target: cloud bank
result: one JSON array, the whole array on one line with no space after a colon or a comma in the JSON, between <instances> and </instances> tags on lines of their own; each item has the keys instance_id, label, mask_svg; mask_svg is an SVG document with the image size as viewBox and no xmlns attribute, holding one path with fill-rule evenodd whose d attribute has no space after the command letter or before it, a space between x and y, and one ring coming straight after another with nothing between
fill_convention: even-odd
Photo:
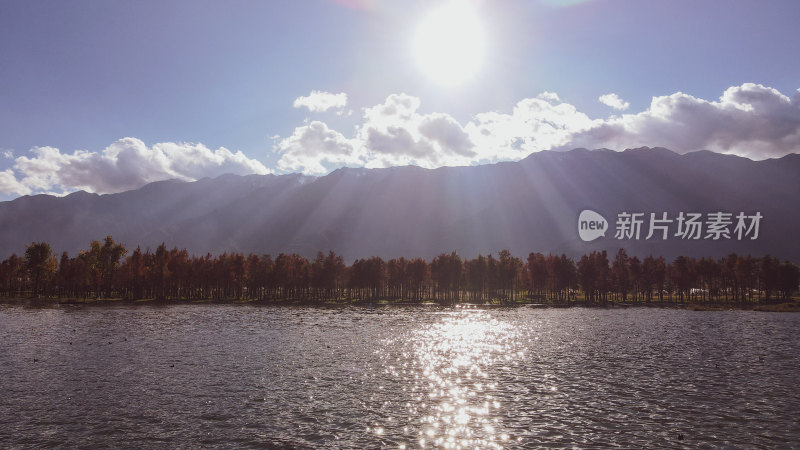
<instances>
[{"instance_id":1,"label":"cloud bank","mask_svg":"<svg viewBox=\"0 0 800 450\"><path fill-rule=\"evenodd\" d=\"M722 153L729 153L756 159L779 157L789 153L800 151L800 89L791 98L774 89L758 84L746 83L740 86L728 88L717 101L708 101L679 92L668 96L653 97L649 109L637 114L627 114L602 121L573 135L568 145L588 148L603 147L618 149L645 146L661 146L682 153L704 149Z\"/></svg>"},{"instance_id":2,"label":"cloud bank","mask_svg":"<svg viewBox=\"0 0 800 450\"><path fill-rule=\"evenodd\" d=\"M751 82L729 88L715 101L709 101L680 92L665 96L654 97L646 110L602 119L592 119L554 93L548 92L519 101L510 112L489 112L478 114L466 123L460 123L447 113L420 113L421 99L405 94L392 94L381 104L363 109L362 119L349 137L319 120L297 128L291 136L280 141L274 148L280 155L278 169L319 175L341 165L377 167L411 164L429 168L457 165L464 165L521 159L533 152L545 150L566 150L578 147L620 150L644 146L660 146L682 153L706 149L758 159L777 157L800 150L800 90L790 97L772 88ZM618 110L624 110L631 106L616 94L607 94L600 97L600 101Z\"/></svg>"},{"instance_id":3,"label":"cloud bank","mask_svg":"<svg viewBox=\"0 0 800 450\"><path fill-rule=\"evenodd\" d=\"M287 137L277 139L273 149L277 154L275 166L279 171L321 175L341 166L376 168L410 164L428 168L519 160L534 152L545 150L567 150L578 147L621 150L643 146L668 148L679 153L703 150L734 154L758 160L800 151L800 89L790 97L775 89L758 84L746 83L725 90L717 100L710 101L680 92L654 98L644 111L593 119L550 91L520 100L510 110L479 113L463 124L444 112L423 112L421 99L403 93L389 95L382 103L362 109L356 124L349 132L343 132L322 121L309 121L298 127ZM123 138L99 152L77 151L66 153L52 147L37 147L30 150L31 156L16 156L10 151L3 151L3 159L14 161L12 166L0 171L0 192L20 195L38 193L64 194L79 189L100 193L111 193L138 188L150 182L173 178L191 180L223 174L264 174L273 172L262 163L243 154L223 148L212 150L201 144L161 143L148 147L139 139ZM296 99L295 105L316 112L347 106L347 95L313 91L310 95ZM619 111L631 106L614 93L600 96L600 101Z\"/></svg>"},{"instance_id":4,"label":"cloud bank","mask_svg":"<svg viewBox=\"0 0 800 450\"><path fill-rule=\"evenodd\" d=\"M13 168L0 172L0 188L3 192L22 195L40 192L62 194L77 190L100 193L113 193L138 188L148 183L168 179L178 179L190 181L205 177L212 177L227 173L242 174L266 174L272 172L260 162L247 157L241 151L233 152L225 148L212 150L201 144L179 143L159 143L149 147L140 140L133 138L124 138L113 143L100 152L79 150L70 154L53 147L39 147L32 149L33 157L21 156L14 159Z\"/></svg>"}]
</instances>

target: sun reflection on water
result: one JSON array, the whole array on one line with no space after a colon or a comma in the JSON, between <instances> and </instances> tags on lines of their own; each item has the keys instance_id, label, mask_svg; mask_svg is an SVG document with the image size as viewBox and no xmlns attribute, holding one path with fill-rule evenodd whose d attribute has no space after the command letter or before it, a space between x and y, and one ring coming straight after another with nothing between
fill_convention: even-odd
<instances>
[{"instance_id":1,"label":"sun reflection on water","mask_svg":"<svg viewBox=\"0 0 800 450\"><path fill-rule=\"evenodd\" d=\"M409 423L418 436L416 444L422 447L432 446L446 448L500 448L510 439L501 422L503 403L494 396L497 372L523 359L523 353L515 350L515 330L510 324L497 320L486 310L460 309L452 312L441 313L441 319L399 339L405 340L404 351L397 364L386 363L384 374L396 380L402 380L409 391L411 401L404 403Z\"/></svg>"}]
</instances>

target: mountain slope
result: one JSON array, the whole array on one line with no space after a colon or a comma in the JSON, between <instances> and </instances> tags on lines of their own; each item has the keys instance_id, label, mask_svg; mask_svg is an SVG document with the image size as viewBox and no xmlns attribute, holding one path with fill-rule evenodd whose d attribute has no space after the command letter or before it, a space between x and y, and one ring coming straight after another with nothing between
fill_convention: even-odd
<instances>
[{"instance_id":1,"label":"mountain slope","mask_svg":"<svg viewBox=\"0 0 800 450\"><path fill-rule=\"evenodd\" d=\"M154 247L162 241L198 253L232 251L265 253L296 252L311 257L319 250L334 249L348 260L372 255L429 257L454 250L467 257L508 249L521 257L532 251L565 253L574 257L593 250L615 251L622 246L632 254L722 256L731 253L770 254L800 262L800 241L793 234L800 217L796 204L800 188L800 155L792 154L779 159L759 161L704 151L682 155L660 148L621 151L576 149L568 152L539 152L521 161L469 167L449 167L432 170L410 167L379 169L339 169L319 179L300 175L226 176L194 182L164 181L121 194L99 195L78 192L62 198L41 195L0 203L0 255L24 252L24 244L41 240L49 241L55 250L73 253L109 233L129 247ZM762 212L761 231L758 240L685 241L673 236L666 240L647 240L647 219L640 240L614 240L615 215L620 212L667 213L674 220L679 212ZM577 235L577 216L585 208L604 214L611 224L605 238L583 243Z\"/></svg>"}]
</instances>

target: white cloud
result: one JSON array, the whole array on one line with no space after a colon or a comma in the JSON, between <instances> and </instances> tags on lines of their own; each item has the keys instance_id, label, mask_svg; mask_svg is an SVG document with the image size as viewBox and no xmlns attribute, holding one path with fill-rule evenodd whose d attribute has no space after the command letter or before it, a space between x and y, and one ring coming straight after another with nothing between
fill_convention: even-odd
<instances>
[{"instance_id":1,"label":"white cloud","mask_svg":"<svg viewBox=\"0 0 800 450\"><path fill-rule=\"evenodd\" d=\"M16 178L13 171L11 169L0 171L0 191L7 194L26 195L32 193L31 188L20 183Z\"/></svg>"},{"instance_id":2,"label":"white cloud","mask_svg":"<svg viewBox=\"0 0 800 450\"><path fill-rule=\"evenodd\" d=\"M494 112L478 114L466 127L471 138L476 144L481 162L493 162L503 160L515 160L523 158L533 152L554 148L568 143L572 135L593 126L597 122L592 120L585 114L580 112L572 105L560 101L556 94L546 93L535 98L523 99L517 103L510 114L506 114Z\"/></svg>"},{"instance_id":3,"label":"white cloud","mask_svg":"<svg viewBox=\"0 0 800 450\"><path fill-rule=\"evenodd\" d=\"M274 148L279 154L277 169L319 175L341 166L382 167L413 164L428 168L518 160L536 151L572 149L576 147L622 149L646 146L661 146L682 153L704 149L761 159L800 151L800 89L790 98L775 89L751 83L729 88L714 102L682 93L655 97L645 111L592 119L551 91L520 100L511 110L479 113L466 123L461 123L448 114L438 112L422 113L420 99L406 94L390 94L383 103L362 109L362 117L349 134L331 128L325 122L308 120L288 137L273 136ZM101 152L76 151L70 154L51 147L38 147L31 150L33 156L16 157L12 168L0 172L0 191L22 195L37 192L68 192L79 188L94 192L116 192L139 187L149 182L171 178L190 180L227 173L247 174L271 172L262 163L225 148L211 150L201 144L163 143L148 147L139 139L125 138L113 143Z\"/></svg>"},{"instance_id":4,"label":"white cloud","mask_svg":"<svg viewBox=\"0 0 800 450\"><path fill-rule=\"evenodd\" d=\"M680 92L666 96L654 97L648 110L635 114L627 114L599 122L595 126L574 135L566 145L592 148L603 147L619 149L643 146L662 146L681 153L704 149L759 159L782 156L788 153L800 151L800 90L791 99L775 89L758 84L746 83L739 86L728 88L717 101L708 101Z\"/></svg>"},{"instance_id":5,"label":"white cloud","mask_svg":"<svg viewBox=\"0 0 800 450\"><path fill-rule=\"evenodd\" d=\"M544 100L553 102L557 102L561 101L561 100L558 94L554 92L545 91L537 95L537 98Z\"/></svg>"},{"instance_id":6,"label":"white cloud","mask_svg":"<svg viewBox=\"0 0 800 450\"><path fill-rule=\"evenodd\" d=\"M682 153L704 149L761 159L800 151L800 90L791 98L774 89L757 84L748 83L726 89L718 101L708 101L683 93L654 97L649 108L639 113L613 115L603 119L592 119L572 105L561 100L557 93L547 92L518 101L510 113L488 112L478 114L465 124L461 124L449 115L441 113L420 114L420 99L406 94L391 94L384 103L366 109L351 138L331 129L321 122L315 122L317 131L324 130L336 144L329 147L312 140L297 139L300 127L292 137L281 141L277 147L283 152L278 168L320 174L340 165L379 167L412 164L430 168L444 166L476 164L521 159L533 152L545 150L566 150L578 147L622 150L642 146L663 146ZM599 100L617 109L629 108L629 104L614 94L605 94Z\"/></svg>"},{"instance_id":7,"label":"white cloud","mask_svg":"<svg viewBox=\"0 0 800 450\"><path fill-rule=\"evenodd\" d=\"M383 167L412 164L430 168L446 165L468 165L475 155L474 146L467 133L457 121L448 115L440 113L422 114L418 112L421 102L419 98L404 94L394 94L387 97L384 103L365 109L362 124L358 126L355 138L367 167Z\"/></svg>"},{"instance_id":8,"label":"white cloud","mask_svg":"<svg viewBox=\"0 0 800 450\"><path fill-rule=\"evenodd\" d=\"M431 168L446 165L469 165L476 155L473 143L465 129L449 115L440 113L422 114L418 112L421 103L418 98L404 94L392 94L381 104L364 109L362 121L356 128L353 136L349 138L318 121L296 128L293 134L279 142L274 148L281 154L278 164L279 169L287 171L300 171L307 174L324 174L332 169L343 165L373 167L385 167L411 164Z\"/></svg>"},{"instance_id":9,"label":"white cloud","mask_svg":"<svg viewBox=\"0 0 800 450\"><path fill-rule=\"evenodd\" d=\"M0 190L7 193L28 194L34 192L67 192L78 190L101 193L112 193L138 188L150 182L174 178L190 181L205 177L213 177L224 173L245 174L266 174L272 172L260 162L246 157L241 151L233 152L225 148L212 150L201 144L179 143L161 143L148 147L140 139L124 138L113 143L99 153L79 150L70 154L53 147L37 147L32 149L33 157L22 156L15 159L13 170L9 169L0 175Z\"/></svg>"},{"instance_id":10,"label":"white cloud","mask_svg":"<svg viewBox=\"0 0 800 450\"><path fill-rule=\"evenodd\" d=\"M617 110L626 110L630 107L630 103L625 101L621 98L615 93L610 93L599 96L598 100L602 103Z\"/></svg>"},{"instance_id":11,"label":"white cloud","mask_svg":"<svg viewBox=\"0 0 800 450\"><path fill-rule=\"evenodd\" d=\"M335 94L323 91L314 90L307 96L298 97L293 104L294 108L306 107L311 112L324 112L330 109L337 109L344 108L347 104L347 95L344 93L339 93Z\"/></svg>"},{"instance_id":12,"label":"white cloud","mask_svg":"<svg viewBox=\"0 0 800 450\"><path fill-rule=\"evenodd\" d=\"M285 171L299 171L309 174L325 174L334 167L347 164L362 165L360 160L355 156L353 144L341 134L328 128L324 122L314 121L309 124L296 128L291 136L284 139L277 144L276 148L282 155L277 164L278 168Z\"/></svg>"},{"instance_id":13,"label":"white cloud","mask_svg":"<svg viewBox=\"0 0 800 450\"><path fill-rule=\"evenodd\" d=\"M9 150L5 150L4 152L3 150L3 157L7 159L13 159L14 156L13 151Z\"/></svg>"}]
</instances>

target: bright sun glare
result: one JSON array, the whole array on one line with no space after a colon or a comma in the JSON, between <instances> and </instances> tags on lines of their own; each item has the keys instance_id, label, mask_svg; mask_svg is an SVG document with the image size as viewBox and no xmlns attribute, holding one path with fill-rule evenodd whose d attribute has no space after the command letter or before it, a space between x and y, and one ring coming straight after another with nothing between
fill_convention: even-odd
<instances>
[{"instance_id":1,"label":"bright sun glare","mask_svg":"<svg viewBox=\"0 0 800 450\"><path fill-rule=\"evenodd\" d=\"M443 85L451 86L461 84L474 76L482 62L484 50L484 40L483 29L473 7L463 0L453 1L429 14L419 26L416 32L414 44L414 54L420 69L434 81Z\"/></svg>"}]
</instances>

